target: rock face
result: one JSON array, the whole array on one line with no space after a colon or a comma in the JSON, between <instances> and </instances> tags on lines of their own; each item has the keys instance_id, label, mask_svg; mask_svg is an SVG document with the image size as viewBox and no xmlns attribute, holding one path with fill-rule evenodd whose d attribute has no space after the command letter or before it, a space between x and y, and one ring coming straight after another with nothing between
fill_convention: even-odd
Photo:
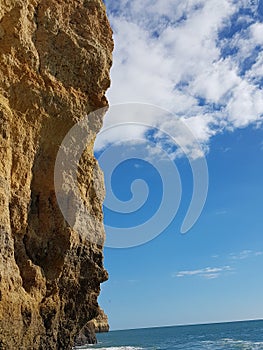
<instances>
[{"instance_id":1,"label":"rock face","mask_svg":"<svg viewBox=\"0 0 263 350\"><path fill-rule=\"evenodd\" d=\"M91 321L94 325L96 334L97 333L101 333L108 332L109 330L108 318L107 316L102 309L99 309L99 313L97 317L93 320Z\"/></svg>"},{"instance_id":2,"label":"rock face","mask_svg":"<svg viewBox=\"0 0 263 350\"><path fill-rule=\"evenodd\" d=\"M82 329L78 335L75 339L75 346L83 346L89 344L96 344L97 342L95 328L93 321L89 321Z\"/></svg>"},{"instance_id":3,"label":"rock face","mask_svg":"<svg viewBox=\"0 0 263 350\"><path fill-rule=\"evenodd\" d=\"M88 344L92 344L96 343L96 333L104 333L109 331L108 317L107 316L101 308L99 310L98 316L92 320L87 323L82 329L78 335L75 339L75 345L79 346Z\"/></svg>"},{"instance_id":4,"label":"rock face","mask_svg":"<svg viewBox=\"0 0 263 350\"><path fill-rule=\"evenodd\" d=\"M0 7L0 206L0 349L71 349L76 336L86 323L96 317L99 312L97 297L100 291L100 283L107 279L107 273L104 269L102 247L87 241L71 229L59 210L54 189L54 165L59 146L65 135L74 124L90 112L107 105L105 93L110 83L109 74L113 46L112 35L102 0L1 0ZM98 117L91 124L89 143L81 161L81 170L78 175L79 188L89 211L101 225L88 235L104 235L101 206L104 195L103 178L93 154L93 142L102 124L102 118Z\"/></svg>"}]
</instances>

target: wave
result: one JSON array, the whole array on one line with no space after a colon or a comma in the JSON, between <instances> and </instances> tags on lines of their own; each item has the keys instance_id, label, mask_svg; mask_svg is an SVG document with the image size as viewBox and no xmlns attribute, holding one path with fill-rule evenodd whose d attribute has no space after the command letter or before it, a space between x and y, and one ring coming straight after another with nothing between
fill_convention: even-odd
<instances>
[{"instance_id":1,"label":"wave","mask_svg":"<svg viewBox=\"0 0 263 350\"><path fill-rule=\"evenodd\" d=\"M145 348L131 346L127 346L111 347L98 347L98 344L96 344L96 350L98 349L99 350L142 350ZM76 350L88 350L93 349L95 348L91 345L87 346L81 347L75 347Z\"/></svg>"},{"instance_id":2,"label":"wave","mask_svg":"<svg viewBox=\"0 0 263 350\"><path fill-rule=\"evenodd\" d=\"M203 341L201 342L204 347L205 345L205 349L217 349L217 347L220 347L220 349L233 349L254 350L263 350L263 342L246 341L242 340L236 340L228 338L227 338L215 341Z\"/></svg>"}]
</instances>

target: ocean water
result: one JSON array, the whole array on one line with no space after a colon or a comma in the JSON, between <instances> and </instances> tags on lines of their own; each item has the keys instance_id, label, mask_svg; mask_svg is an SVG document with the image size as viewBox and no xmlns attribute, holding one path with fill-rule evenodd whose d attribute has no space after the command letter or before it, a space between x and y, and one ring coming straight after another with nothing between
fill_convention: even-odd
<instances>
[{"instance_id":1,"label":"ocean water","mask_svg":"<svg viewBox=\"0 0 263 350\"><path fill-rule=\"evenodd\" d=\"M98 344L91 346L78 347L77 349L121 350L168 350L172 349L179 350L238 350L263 350L263 320L261 321L256 321L236 322L204 325L184 326L169 327L142 329L133 330L115 331L98 335Z\"/></svg>"}]
</instances>

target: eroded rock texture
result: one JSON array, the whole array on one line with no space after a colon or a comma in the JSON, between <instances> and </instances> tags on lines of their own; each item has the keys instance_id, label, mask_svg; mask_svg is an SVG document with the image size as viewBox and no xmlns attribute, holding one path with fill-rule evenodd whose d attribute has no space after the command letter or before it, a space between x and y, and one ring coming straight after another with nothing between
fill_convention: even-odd
<instances>
[{"instance_id":1,"label":"eroded rock texture","mask_svg":"<svg viewBox=\"0 0 263 350\"><path fill-rule=\"evenodd\" d=\"M80 346L87 344L92 344L96 343L96 333L104 333L109 331L108 317L107 316L102 309L99 309L98 316L92 320L87 323L81 330L75 340L75 345Z\"/></svg>"},{"instance_id":2,"label":"eroded rock texture","mask_svg":"<svg viewBox=\"0 0 263 350\"><path fill-rule=\"evenodd\" d=\"M113 45L111 32L102 0L0 0L0 230L0 349L71 349L75 337L87 322L98 315L97 297L100 290L100 283L107 279L107 273L104 269L102 247L89 242L72 230L64 219L58 207L54 189L54 163L60 143L74 123L90 112L108 104L104 95L110 83L109 74ZM91 124L89 144L81 162L82 167L78 177L81 192L91 214L102 222L101 205L104 194L102 175L93 154L93 141L103 122L99 116ZM103 227L101 222L99 235L104 236ZM95 231L88 235L99 234Z\"/></svg>"}]
</instances>

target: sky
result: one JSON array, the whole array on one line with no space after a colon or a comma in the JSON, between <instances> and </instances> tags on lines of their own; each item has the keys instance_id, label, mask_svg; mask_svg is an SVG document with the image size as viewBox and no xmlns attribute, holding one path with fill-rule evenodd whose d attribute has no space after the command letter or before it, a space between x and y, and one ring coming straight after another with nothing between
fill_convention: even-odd
<instances>
[{"instance_id":1,"label":"sky","mask_svg":"<svg viewBox=\"0 0 263 350\"><path fill-rule=\"evenodd\" d=\"M263 257L263 126L263 1L249 0L144 0L106 0L108 15L113 29L115 45L111 75L112 84L107 94L112 109L105 117L104 127L96 142L95 152L105 176L107 194L104 204L104 219L107 238L105 252L105 264L110 276L109 281L103 284L99 302L108 314L111 330L182 324L204 323L263 318L263 279L262 275ZM182 235L182 225L192 205L194 212L187 231ZM126 245L111 241L113 234L133 237ZM122 104L124 109L115 108L115 104ZM196 203L190 200L197 197Z\"/></svg>"}]
</instances>

